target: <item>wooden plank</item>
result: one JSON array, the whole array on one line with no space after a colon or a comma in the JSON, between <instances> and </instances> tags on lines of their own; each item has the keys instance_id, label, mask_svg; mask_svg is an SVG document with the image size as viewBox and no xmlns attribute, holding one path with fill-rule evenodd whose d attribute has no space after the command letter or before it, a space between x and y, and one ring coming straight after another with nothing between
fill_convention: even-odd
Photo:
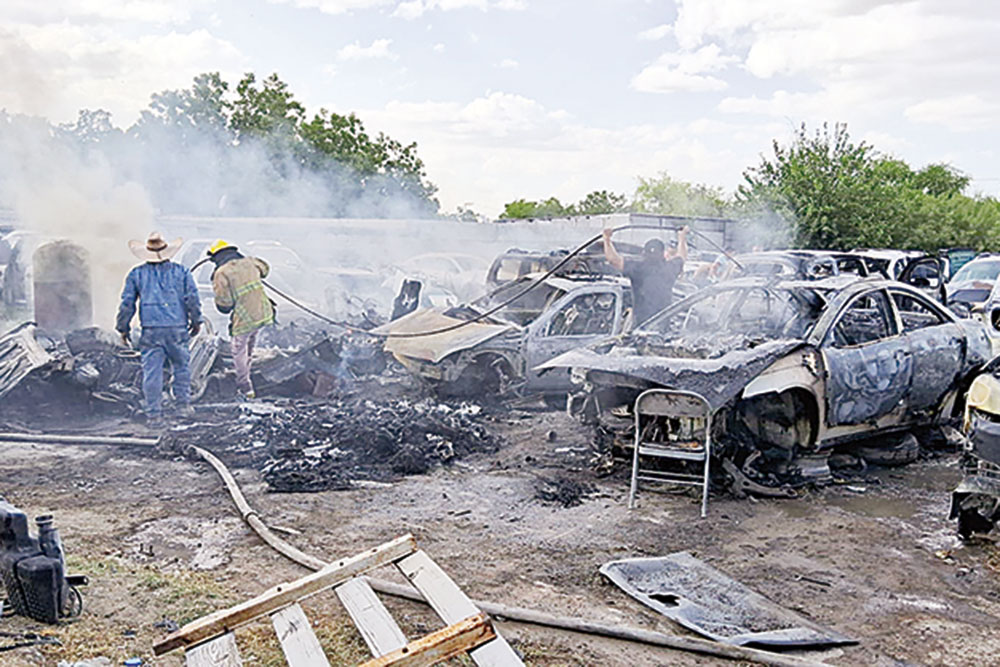
<instances>
[{"instance_id":1,"label":"wooden plank","mask_svg":"<svg viewBox=\"0 0 1000 667\"><path fill-rule=\"evenodd\" d=\"M243 667L233 633L228 632L210 641L187 649L185 655L185 661L186 667Z\"/></svg>"},{"instance_id":2,"label":"wooden plank","mask_svg":"<svg viewBox=\"0 0 1000 667\"><path fill-rule=\"evenodd\" d=\"M496 636L490 620L481 613L418 639L395 651L362 664L361 667L421 667L433 665L463 653L474 647L493 640Z\"/></svg>"},{"instance_id":3,"label":"wooden plank","mask_svg":"<svg viewBox=\"0 0 1000 667\"><path fill-rule=\"evenodd\" d=\"M337 561L314 573L293 582L280 584L252 599L193 621L153 646L154 654L158 656L179 648L201 642L216 635L229 631L322 590L335 586L353 577L413 553L417 549L413 535L405 535L358 555Z\"/></svg>"},{"instance_id":4,"label":"wooden plank","mask_svg":"<svg viewBox=\"0 0 1000 667\"><path fill-rule=\"evenodd\" d=\"M405 635L364 578L359 577L350 580L335 588L335 592L361 634L372 653L376 657L382 656L407 646L407 640Z\"/></svg>"},{"instance_id":5,"label":"wooden plank","mask_svg":"<svg viewBox=\"0 0 1000 667\"><path fill-rule=\"evenodd\" d=\"M417 550L412 554L398 560L395 565L423 596L443 621L450 625L481 612L465 594L435 562L424 551ZM479 667L515 667L524 665L515 652L498 632L494 640L471 651L470 655Z\"/></svg>"},{"instance_id":6,"label":"wooden plank","mask_svg":"<svg viewBox=\"0 0 1000 667\"><path fill-rule=\"evenodd\" d=\"M329 663L320 644L311 627L309 621L299 604L297 603L271 614L271 620L285 656L289 667L329 667Z\"/></svg>"}]
</instances>

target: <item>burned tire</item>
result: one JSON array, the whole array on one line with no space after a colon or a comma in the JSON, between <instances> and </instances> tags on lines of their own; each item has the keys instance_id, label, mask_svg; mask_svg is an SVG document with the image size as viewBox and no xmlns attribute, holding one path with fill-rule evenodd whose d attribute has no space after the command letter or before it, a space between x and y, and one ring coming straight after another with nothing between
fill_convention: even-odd
<instances>
[{"instance_id":1,"label":"burned tire","mask_svg":"<svg viewBox=\"0 0 1000 667\"><path fill-rule=\"evenodd\" d=\"M909 433L893 444L887 440L885 446L870 446L860 447L856 452L867 464L888 467L902 466L916 461L919 456L920 449L919 442L913 433Z\"/></svg>"}]
</instances>

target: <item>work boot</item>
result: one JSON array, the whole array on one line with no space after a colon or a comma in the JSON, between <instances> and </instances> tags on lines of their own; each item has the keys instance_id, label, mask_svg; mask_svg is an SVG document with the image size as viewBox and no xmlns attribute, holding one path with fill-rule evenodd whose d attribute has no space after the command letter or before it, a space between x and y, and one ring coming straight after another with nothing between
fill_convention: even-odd
<instances>
[{"instance_id":1,"label":"work boot","mask_svg":"<svg viewBox=\"0 0 1000 667\"><path fill-rule=\"evenodd\" d=\"M254 400L256 397L254 390L250 390L245 392L241 390L237 390L237 401L242 402L248 402Z\"/></svg>"},{"instance_id":2,"label":"work boot","mask_svg":"<svg viewBox=\"0 0 1000 667\"><path fill-rule=\"evenodd\" d=\"M162 416L163 415L152 415L147 417L146 422L146 427L150 430L160 431L166 429L166 423Z\"/></svg>"},{"instance_id":3,"label":"work boot","mask_svg":"<svg viewBox=\"0 0 1000 667\"><path fill-rule=\"evenodd\" d=\"M184 418L192 418L195 413L193 407L189 404L182 404L177 407L177 416Z\"/></svg>"}]
</instances>

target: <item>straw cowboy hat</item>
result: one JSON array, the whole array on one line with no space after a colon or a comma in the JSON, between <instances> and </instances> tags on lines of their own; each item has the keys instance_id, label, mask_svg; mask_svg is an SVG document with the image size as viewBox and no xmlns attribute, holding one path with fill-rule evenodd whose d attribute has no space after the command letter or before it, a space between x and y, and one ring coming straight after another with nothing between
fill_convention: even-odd
<instances>
[{"instance_id":1,"label":"straw cowboy hat","mask_svg":"<svg viewBox=\"0 0 1000 667\"><path fill-rule=\"evenodd\" d=\"M152 232L145 243L137 240L129 240L129 247L132 253L140 259L154 263L167 261L177 253L182 243L182 238L177 238L172 243L167 243L159 232Z\"/></svg>"}]
</instances>

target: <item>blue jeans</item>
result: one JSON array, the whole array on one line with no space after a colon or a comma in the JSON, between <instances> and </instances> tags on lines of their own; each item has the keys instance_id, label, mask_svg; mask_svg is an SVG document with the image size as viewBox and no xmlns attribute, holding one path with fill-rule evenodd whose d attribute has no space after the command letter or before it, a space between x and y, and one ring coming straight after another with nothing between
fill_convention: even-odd
<instances>
[{"instance_id":1,"label":"blue jeans","mask_svg":"<svg viewBox=\"0 0 1000 667\"><path fill-rule=\"evenodd\" d=\"M143 392L145 399L147 417L161 417L161 413L164 363L169 360L173 374L173 393L178 404L185 405L190 403L189 333L185 327L144 327L138 344L141 354L143 374Z\"/></svg>"}]
</instances>

